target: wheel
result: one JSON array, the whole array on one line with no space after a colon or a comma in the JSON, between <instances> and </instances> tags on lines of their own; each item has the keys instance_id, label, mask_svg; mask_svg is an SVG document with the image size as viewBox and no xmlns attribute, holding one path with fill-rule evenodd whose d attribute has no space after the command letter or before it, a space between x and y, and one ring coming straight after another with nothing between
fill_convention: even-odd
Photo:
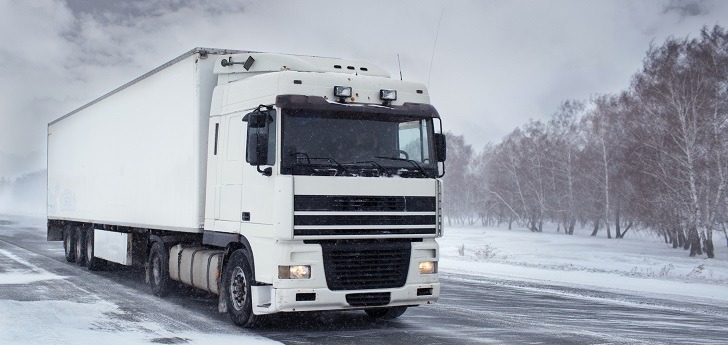
<instances>
[{"instance_id":1,"label":"wheel","mask_svg":"<svg viewBox=\"0 0 728 345\"><path fill-rule=\"evenodd\" d=\"M375 308L365 309L365 311L369 317L376 319L392 319L396 318L400 316L407 310L407 306L400 306L396 307Z\"/></svg>"},{"instance_id":2,"label":"wheel","mask_svg":"<svg viewBox=\"0 0 728 345\"><path fill-rule=\"evenodd\" d=\"M63 242L65 254L65 257L68 262L74 262L76 257L75 246L76 246L75 239L75 231L71 225L65 225L63 232Z\"/></svg>"},{"instance_id":3,"label":"wheel","mask_svg":"<svg viewBox=\"0 0 728 345\"><path fill-rule=\"evenodd\" d=\"M75 227L75 259L76 263L80 266L85 266L85 235L83 229L80 227Z\"/></svg>"},{"instance_id":4,"label":"wheel","mask_svg":"<svg viewBox=\"0 0 728 345\"><path fill-rule=\"evenodd\" d=\"M238 250L233 253L226 266L223 284L225 284L227 294L226 301L228 312L233 322L239 326L248 327L254 327L260 324L264 318L262 315L255 315L252 311L252 303L251 284L253 280L252 271L248 259L243 251Z\"/></svg>"},{"instance_id":5,"label":"wheel","mask_svg":"<svg viewBox=\"0 0 728 345\"><path fill-rule=\"evenodd\" d=\"M155 241L150 248L148 263L150 271L150 284L153 294L162 297L168 295L171 290L172 282L169 273L169 253L163 244Z\"/></svg>"},{"instance_id":6,"label":"wheel","mask_svg":"<svg viewBox=\"0 0 728 345\"><path fill-rule=\"evenodd\" d=\"M94 229L89 229L86 233L85 238L86 242L85 247L86 251L85 252L86 267L91 271L98 270L102 263L101 259L95 257L94 248Z\"/></svg>"}]
</instances>

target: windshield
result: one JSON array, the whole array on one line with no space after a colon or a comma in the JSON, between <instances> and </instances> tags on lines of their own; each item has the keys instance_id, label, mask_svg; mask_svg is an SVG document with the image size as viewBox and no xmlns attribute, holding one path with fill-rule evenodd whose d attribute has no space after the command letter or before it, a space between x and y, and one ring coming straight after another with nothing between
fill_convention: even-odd
<instances>
[{"instance_id":1,"label":"windshield","mask_svg":"<svg viewBox=\"0 0 728 345\"><path fill-rule=\"evenodd\" d=\"M437 173L436 163L432 160L432 120L427 118L366 112L351 112L308 110L283 110L282 123L282 165L281 170L282 174L305 175L383 176L421 177L435 177Z\"/></svg>"}]
</instances>

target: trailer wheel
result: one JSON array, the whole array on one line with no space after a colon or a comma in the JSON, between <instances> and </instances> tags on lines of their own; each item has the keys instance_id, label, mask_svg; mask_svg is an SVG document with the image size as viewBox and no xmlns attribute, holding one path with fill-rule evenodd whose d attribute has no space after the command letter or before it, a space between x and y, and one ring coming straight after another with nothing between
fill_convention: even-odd
<instances>
[{"instance_id":1,"label":"trailer wheel","mask_svg":"<svg viewBox=\"0 0 728 345\"><path fill-rule=\"evenodd\" d=\"M237 250L232 255L229 260L225 269L225 273L223 283L227 292L226 301L228 313L235 324L244 327L257 327L264 319L264 315L255 315L252 310L252 303L251 284L253 281L252 270L245 254L242 250Z\"/></svg>"},{"instance_id":2,"label":"trailer wheel","mask_svg":"<svg viewBox=\"0 0 728 345\"><path fill-rule=\"evenodd\" d=\"M169 273L169 253L161 242L154 241L150 249L148 263L150 271L150 279L149 279L152 293L160 297L164 297L170 293L172 282Z\"/></svg>"},{"instance_id":3,"label":"trailer wheel","mask_svg":"<svg viewBox=\"0 0 728 345\"><path fill-rule=\"evenodd\" d=\"M85 254L86 266L89 270L94 271L99 269L102 263L99 258L95 257L94 248L94 232L93 228L87 231L85 237L86 242L85 249L86 249Z\"/></svg>"},{"instance_id":4,"label":"trailer wheel","mask_svg":"<svg viewBox=\"0 0 728 345\"><path fill-rule=\"evenodd\" d=\"M76 245L75 240L75 231L71 225L66 225L63 230L63 242L65 254L65 257L68 262L74 262L76 257L75 246Z\"/></svg>"},{"instance_id":5,"label":"trailer wheel","mask_svg":"<svg viewBox=\"0 0 728 345\"><path fill-rule=\"evenodd\" d=\"M83 229L80 227L75 227L75 258L76 263L80 266L85 266L85 235Z\"/></svg>"},{"instance_id":6,"label":"trailer wheel","mask_svg":"<svg viewBox=\"0 0 728 345\"><path fill-rule=\"evenodd\" d=\"M396 307L375 308L365 309L365 311L369 317L376 319L394 319L400 316L407 310L407 306L400 306Z\"/></svg>"}]
</instances>

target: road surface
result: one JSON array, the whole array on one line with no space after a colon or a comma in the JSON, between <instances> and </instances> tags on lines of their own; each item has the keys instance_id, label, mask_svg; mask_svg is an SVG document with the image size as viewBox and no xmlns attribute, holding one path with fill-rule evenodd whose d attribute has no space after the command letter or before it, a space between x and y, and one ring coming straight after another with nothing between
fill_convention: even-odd
<instances>
[{"instance_id":1,"label":"road surface","mask_svg":"<svg viewBox=\"0 0 728 345\"><path fill-rule=\"evenodd\" d=\"M436 305L411 308L399 319L387 321L370 320L362 311L278 314L260 329L248 330L234 326L226 315L217 313L215 296L189 288L182 288L163 300L153 296L145 283L143 270L109 266L104 271L92 272L65 261L61 242L46 242L43 219L4 216L0 215L0 273L4 265L39 267L52 274L65 277L59 280L43 280L28 284L4 284L0 290L0 300L20 301L53 300L81 301L91 298L116 304L123 311L111 329L126 329L128 323L139 324L146 320L158 323L170 331L191 330L204 333L256 335L289 344L460 344L483 343L508 344L681 344L728 344L728 306L712 305L707 301L690 302L540 284L445 273L441 274L442 296ZM185 343L185 338L171 337L153 341L162 343Z\"/></svg>"}]
</instances>

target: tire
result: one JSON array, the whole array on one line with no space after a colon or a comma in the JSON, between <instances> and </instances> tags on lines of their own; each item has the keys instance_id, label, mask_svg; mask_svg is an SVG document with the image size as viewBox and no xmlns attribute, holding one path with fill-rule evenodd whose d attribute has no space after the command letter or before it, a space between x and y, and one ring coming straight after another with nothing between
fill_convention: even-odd
<instances>
[{"instance_id":1,"label":"tire","mask_svg":"<svg viewBox=\"0 0 728 345\"><path fill-rule=\"evenodd\" d=\"M239 326L250 328L258 326L264 321L264 315L255 315L252 310L252 301L251 284L253 280L252 270L246 254L241 250L237 250L231 256L226 266L223 283L225 287L225 291L226 295L225 299L227 306L228 313L234 323Z\"/></svg>"},{"instance_id":2,"label":"tire","mask_svg":"<svg viewBox=\"0 0 728 345\"><path fill-rule=\"evenodd\" d=\"M166 296L170 293L172 286L172 282L169 273L169 252L163 244L155 240L152 245L148 256L149 274L149 280L151 289L153 294L162 297Z\"/></svg>"},{"instance_id":3,"label":"tire","mask_svg":"<svg viewBox=\"0 0 728 345\"><path fill-rule=\"evenodd\" d=\"M75 236L75 231L71 225L65 225L63 232L63 243L64 247L65 257L68 262L75 262L76 253L75 250L76 243Z\"/></svg>"},{"instance_id":4,"label":"tire","mask_svg":"<svg viewBox=\"0 0 728 345\"><path fill-rule=\"evenodd\" d=\"M393 319L397 318L403 314L407 310L407 306L397 306L399 307L394 307L376 308L364 309L368 316L374 319Z\"/></svg>"},{"instance_id":5,"label":"tire","mask_svg":"<svg viewBox=\"0 0 728 345\"><path fill-rule=\"evenodd\" d=\"M95 257L94 246L94 232L93 228L87 231L85 235L85 264L89 271L93 271L98 270L102 264L101 259Z\"/></svg>"},{"instance_id":6,"label":"tire","mask_svg":"<svg viewBox=\"0 0 728 345\"><path fill-rule=\"evenodd\" d=\"M75 262L80 266L85 266L86 262L85 257L85 235L83 229L80 227L75 227Z\"/></svg>"}]
</instances>

